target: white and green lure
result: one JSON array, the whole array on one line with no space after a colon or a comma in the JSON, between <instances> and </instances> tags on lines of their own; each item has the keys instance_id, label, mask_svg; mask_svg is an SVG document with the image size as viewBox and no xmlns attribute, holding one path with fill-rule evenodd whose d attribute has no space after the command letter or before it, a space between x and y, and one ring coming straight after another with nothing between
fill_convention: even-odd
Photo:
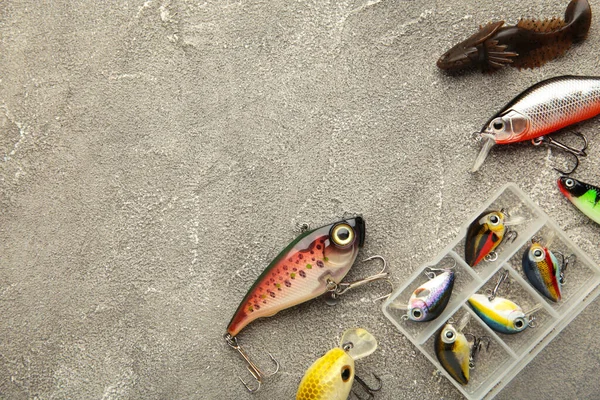
<instances>
[{"instance_id":1,"label":"white and green lure","mask_svg":"<svg viewBox=\"0 0 600 400\"><path fill-rule=\"evenodd\" d=\"M577 180L571 177L563 176L558 179L557 183L560 190L567 199L571 202L583 213L598 224L600 224L600 188Z\"/></svg>"}]
</instances>

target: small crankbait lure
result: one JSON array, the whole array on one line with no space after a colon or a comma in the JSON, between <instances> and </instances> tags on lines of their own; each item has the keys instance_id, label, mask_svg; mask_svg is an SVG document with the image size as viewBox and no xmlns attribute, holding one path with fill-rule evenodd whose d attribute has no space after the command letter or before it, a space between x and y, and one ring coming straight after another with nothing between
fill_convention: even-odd
<instances>
[{"instance_id":1,"label":"small crankbait lure","mask_svg":"<svg viewBox=\"0 0 600 400\"><path fill-rule=\"evenodd\" d=\"M444 53L436 63L439 68L445 70L460 70L474 67L479 68L483 72L493 72L508 64L518 68L530 68L539 67L547 62L560 56L574 43L582 41L586 38L591 22L592 15L588 0L572 0L569 4L565 13L564 20L560 18L553 18L549 20L521 19L516 26L504 26L504 21L490 23L482 27L473 35Z\"/></svg>"},{"instance_id":2,"label":"small crankbait lure","mask_svg":"<svg viewBox=\"0 0 600 400\"><path fill-rule=\"evenodd\" d=\"M600 224L600 188L577 180L572 178L563 176L558 179L557 184L562 194L566 196L568 200L572 202L578 209L595 222Z\"/></svg>"},{"instance_id":3,"label":"small crankbait lure","mask_svg":"<svg viewBox=\"0 0 600 400\"><path fill-rule=\"evenodd\" d=\"M325 355L318 359L309 367L301 381L296 396L296 400L344 400L348 398L355 378L354 362L371 354L377 349L377 343L374 337L363 328L348 329L343 335L339 347L329 350ZM372 397L372 392L380 390L381 386L377 388L370 388L356 376L356 379Z\"/></svg>"},{"instance_id":4,"label":"small crankbait lure","mask_svg":"<svg viewBox=\"0 0 600 400\"><path fill-rule=\"evenodd\" d=\"M562 297L561 290L563 278L561 276L561 266L553 253L538 242L533 242L531 246L527 248L523 255L522 262L523 271L530 282L539 292L549 299L555 302L560 301Z\"/></svg>"},{"instance_id":5,"label":"small crankbait lure","mask_svg":"<svg viewBox=\"0 0 600 400\"><path fill-rule=\"evenodd\" d=\"M454 271L448 269L442 270L437 270L431 269L427 276L431 279L422 285L414 291L410 298L408 305L407 318L413 321L420 322L430 321L438 317L446 307L450 299L454 284L455 279L455 275ZM439 275L435 275L434 271L443 271Z\"/></svg>"},{"instance_id":6,"label":"small crankbait lure","mask_svg":"<svg viewBox=\"0 0 600 400\"><path fill-rule=\"evenodd\" d=\"M545 136L565 127L593 117L600 113L600 77L560 76L542 81L532 86L516 97L485 123L480 132L475 134L485 141L471 171L476 172L483 163L494 144L509 144L523 141L532 140L534 145L545 143L559 148L575 156L586 156L587 140L583 149L575 149Z\"/></svg>"},{"instance_id":7,"label":"small crankbait lure","mask_svg":"<svg viewBox=\"0 0 600 400\"><path fill-rule=\"evenodd\" d=\"M467 385L470 378L470 369L474 368L474 357L481 347L481 339L475 338L472 334L474 341L468 341L466 335L461 332L468 323L470 314L465 314L456 328L451 322L444 325L435 339L435 352L438 359L443 368L458 382L463 385Z\"/></svg>"},{"instance_id":8,"label":"small crankbait lure","mask_svg":"<svg viewBox=\"0 0 600 400\"><path fill-rule=\"evenodd\" d=\"M365 239L365 222L360 216L305 232L292 242L274 259L260 276L243 299L228 326L224 337L228 345L238 351L247 363L249 370L258 383L258 388L252 389L242 380L247 389L251 392L257 391L266 375L253 363L238 343L236 336L245 327L257 318L273 316L278 312L317 297L328 292L338 295L353 287L369 282L387 278L388 273L383 271L378 274L359 281L348 283L340 283L350 270ZM382 258L378 256L370 258Z\"/></svg>"},{"instance_id":9,"label":"small crankbait lure","mask_svg":"<svg viewBox=\"0 0 600 400\"><path fill-rule=\"evenodd\" d=\"M492 257L490 261L495 260L497 256L494 251L505 238L512 240L516 239L517 234L514 230L507 233L507 221L508 215L506 211L502 210L498 211L487 211L479 215L469 227L467 233L465 247L465 259L468 265L473 267L486 258Z\"/></svg>"}]
</instances>

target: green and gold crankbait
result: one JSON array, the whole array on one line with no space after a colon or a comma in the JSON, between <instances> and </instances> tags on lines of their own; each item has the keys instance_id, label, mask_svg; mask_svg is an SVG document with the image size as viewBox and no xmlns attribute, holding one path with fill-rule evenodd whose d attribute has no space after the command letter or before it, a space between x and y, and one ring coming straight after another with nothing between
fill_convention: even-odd
<instances>
[{"instance_id":1,"label":"green and gold crankbait","mask_svg":"<svg viewBox=\"0 0 600 400\"><path fill-rule=\"evenodd\" d=\"M474 368L474 360L475 356L481 348L481 338L477 338L470 334L463 334L462 331L465 328L469 321L470 314L465 314L464 316L456 327L451 323L445 324L436 337L434 346L436 355L443 368L458 382L463 385L467 385L470 378L470 370ZM467 335L473 338L472 342L467 339Z\"/></svg>"},{"instance_id":2,"label":"green and gold crankbait","mask_svg":"<svg viewBox=\"0 0 600 400\"><path fill-rule=\"evenodd\" d=\"M348 398L355 378L372 397L372 392L381 390L381 385L377 388L370 388L361 380L355 374L354 361L372 354L377 349L377 341L367 330L360 328L346 330L343 335L339 347L329 350L325 355L318 359L309 367L301 381L296 396L296 400L344 400Z\"/></svg>"},{"instance_id":3,"label":"green and gold crankbait","mask_svg":"<svg viewBox=\"0 0 600 400\"><path fill-rule=\"evenodd\" d=\"M600 188L577 180L569 177L563 176L558 179L557 183L561 193L583 213L595 222L600 224Z\"/></svg>"}]
</instances>

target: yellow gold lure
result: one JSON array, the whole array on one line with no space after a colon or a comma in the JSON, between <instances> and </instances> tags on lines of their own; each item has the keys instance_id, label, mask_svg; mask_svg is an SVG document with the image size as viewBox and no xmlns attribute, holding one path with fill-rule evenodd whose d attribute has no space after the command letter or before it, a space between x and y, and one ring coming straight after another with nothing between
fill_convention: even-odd
<instances>
[{"instance_id":1,"label":"yellow gold lure","mask_svg":"<svg viewBox=\"0 0 600 400\"><path fill-rule=\"evenodd\" d=\"M315 361L306 372L300 383L296 396L296 400L344 400L348 398L355 378L354 361L372 354L377 349L377 343L374 337L363 328L348 329L343 335L339 347L331 349L323 356ZM370 393L378 390L382 387L374 389L370 388L356 376L358 382Z\"/></svg>"}]
</instances>

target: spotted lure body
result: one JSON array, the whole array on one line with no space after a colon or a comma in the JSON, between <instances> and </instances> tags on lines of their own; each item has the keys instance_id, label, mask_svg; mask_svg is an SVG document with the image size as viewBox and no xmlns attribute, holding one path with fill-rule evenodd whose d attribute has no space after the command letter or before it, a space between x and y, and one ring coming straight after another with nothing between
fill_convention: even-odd
<instances>
[{"instance_id":1,"label":"spotted lure body","mask_svg":"<svg viewBox=\"0 0 600 400\"><path fill-rule=\"evenodd\" d=\"M467 385L470 378L470 361L472 348L471 344L462 332L461 332L451 324L446 324L437 335L435 341L435 353L440 363L449 374L458 382L463 385Z\"/></svg>"},{"instance_id":2,"label":"spotted lure body","mask_svg":"<svg viewBox=\"0 0 600 400\"><path fill-rule=\"evenodd\" d=\"M450 270L446 270L422 285L413 292L409 301L408 308L408 318L414 321L421 322L429 321L438 317L446 307L450 299L455 279L455 273Z\"/></svg>"},{"instance_id":3,"label":"spotted lure body","mask_svg":"<svg viewBox=\"0 0 600 400\"><path fill-rule=\"evenodd\" d=\"M600 224L600 188L577 180L569 177L562 177L558 179L558 186L563 195L565 195L569 201L573 203L578 209L595 222Z\"/></svg>"},{"instance_id":4,"label":"spotted lure body","mask_svg":"<svg viewBox=\"0 0 600 400\"><path fill-rule=\"evenodd\" d=\"M347 330L343 336L339 347L329 350L325 355L318 359L309 367L301 381L296 396L296 400L344 400L348 398L355 378L355 366L354 361L367 356L374 352L377 346L375 338L368 332L361 328Z\"/></svg>"},{"instance_id":5,"label":"spotted lure body","mask_svg":"<svg viewBox=\"0 0 600 400\"><path fill-rule=\"evenodd\" d=\"M522 265L525 275L533 286L543 295L554 302L560 301L562 297L561 288L561 267L553 253L549 250L538 243L534 243L523 253Z\"/></svg>"},{"instance_id":6,"label":"spotted lure body","mask_svg":"<svg viewBox=\"0 0 600 400\"><path fill-rule=\"evenodd\" d=\"M244 297L228 326L227 332L230 337L234 337L247 325L258 318L271 316L280 311L322 295L328 291L328 285L340 283L352 266L365 239L365 225L361 216L318 228L304 233L286 247L269 265Z\"/></svg>"},{"instance_id":7,"label":"spotted lure body","mask_svg":"<svg viewBox=\"0 0 600 400\"><path fill-rule=\"evenodd\" d=\"M552 133L567 126L586 120L600 114L600 77L570 76L558 76L537 83L516 97L485 123L479 135L483 140L483 146L476 160L472 170L477 171L483 163L494 144L507 144L535 139Z\"/></svg>"},{"instance_id":8,"label":"spotted lure body","mask_svg":"<svg viewBox=\"0 0 600 400\"><path fill-rule=\"evenodd\" d=\"M509 334L514 334L522 331L527 328L529 322L523 310L515 303L505 298L497 297L490 301L487 295L475 294L467 300L475 312L489 327L498 332Z\"/></svg>"},{"instance_id":9,"label":"spotted lure body","mask_svg":"<svg viewBox=\"0 0 600 400\"><path fill-rule=\"evenodd\" d=\"M505 221L507 216L503 211L486 211L477 217L473 223L468 228L465 246L465 259L469 266L475 266L489 254L497 248L504 238L506 231Z\"/></svg>"}]
</instances>

